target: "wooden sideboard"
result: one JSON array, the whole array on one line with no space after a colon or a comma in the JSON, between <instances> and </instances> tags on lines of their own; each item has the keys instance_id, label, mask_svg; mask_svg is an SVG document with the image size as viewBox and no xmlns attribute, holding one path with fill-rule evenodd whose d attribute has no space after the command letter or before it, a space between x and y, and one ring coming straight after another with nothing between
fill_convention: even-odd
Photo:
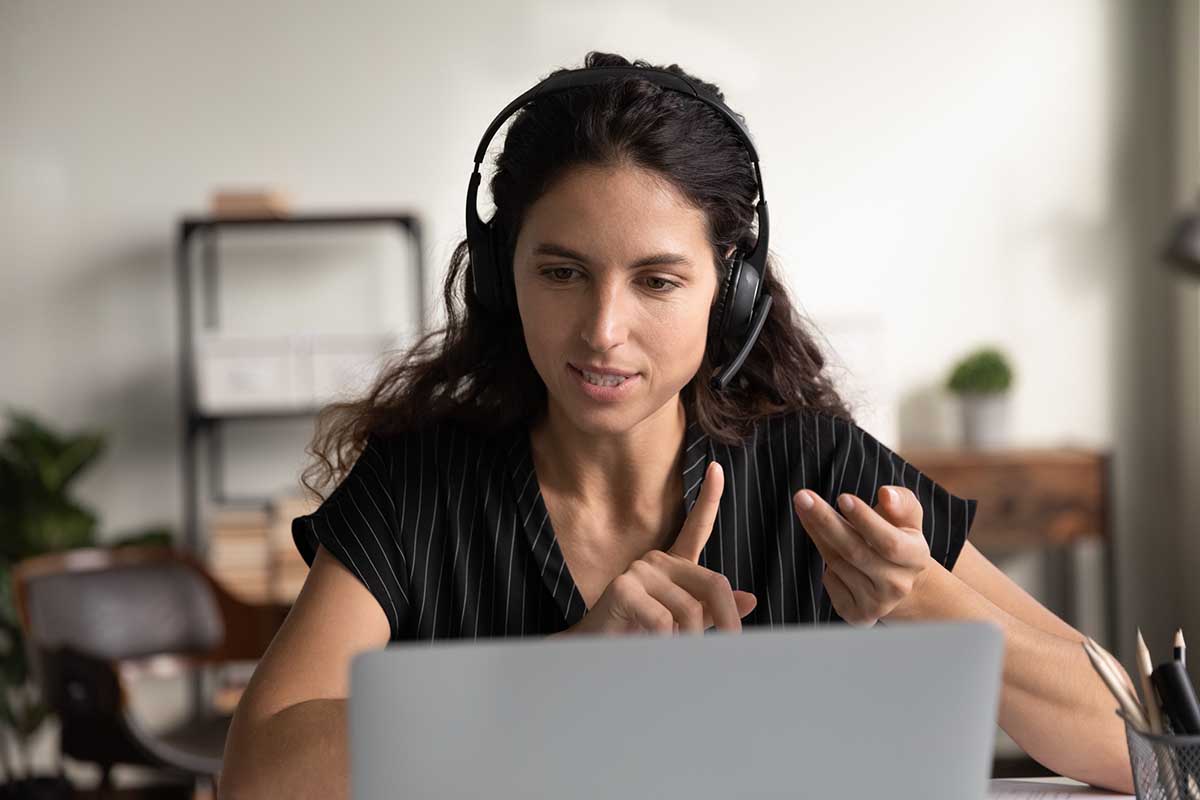
<instances>
[{"instance_id":1,"label":"wooden sideboard","mask_svg":"<svg viewBox=\"0 0 1200 800\"><path fill-rule=\"evenodd\" d=\"M1083 539L1102 539L1104 558L1103 590L1108 646L1119 641L1116 616L1117 587L1111 521L1111 454L1106 451L1076 448L979 450L909 448L897 453L957 496L978 500L978 507L968 538L981 552L997 555L1033 550L1063 550ZM1070 554L1060 560L1069 586L1073 590L1077 579ZM1077 617L1076 609L1068 607L1066 617Z\"/></svg>"}]
</instances>

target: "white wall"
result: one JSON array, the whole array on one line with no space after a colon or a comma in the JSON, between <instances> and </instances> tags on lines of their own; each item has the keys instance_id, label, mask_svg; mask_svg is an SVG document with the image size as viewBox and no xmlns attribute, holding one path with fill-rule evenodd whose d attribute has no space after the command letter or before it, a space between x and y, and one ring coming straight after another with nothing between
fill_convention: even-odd
<instances>
[{"instance_id":1,"label":"white wall","mask_svg":"<svg viewBox=\"0 0 1200 800\"><path fill-rule=\"evenodd\" d=\"M267 182L291 189L304 209L410 208L427 221L428 301L435 305L448 254L462 234L464 189L479 136L498 109L555 67L577 65L589 49L606 49L664 64L674 62L720 85L756 135L772 216L772 244L803 307L820 320L859 314L882 331L878 374L862 375L865 426L896 445L946 440L952 428L938 386L955 358L980 343L998 343L1016 359L1012 432L1022 445L1082 444L1119 449L1116 506L1127 627L1153 616L1172 629L1170 603L1144 591L1159 580L1176 526L1154 512L1172 370L1158 356L1170 335L1155 303L1169 297L1151 253L1171 207L1168 3L1079 0L1050 3L868 2L758 4L752 14L697 2L325 3L91 3L2 1L0 21L0 403L32 408L64 426L101 426L112 432L111 452L81 487L111 530L179 518L177 344L171 251L175 220L184 212L201 212L214 185ZM287 483L302 463L307 427L292 425L279 433ZM251 431L241 431L246 449L258 449Z\"/></svg>"}]
</instances>

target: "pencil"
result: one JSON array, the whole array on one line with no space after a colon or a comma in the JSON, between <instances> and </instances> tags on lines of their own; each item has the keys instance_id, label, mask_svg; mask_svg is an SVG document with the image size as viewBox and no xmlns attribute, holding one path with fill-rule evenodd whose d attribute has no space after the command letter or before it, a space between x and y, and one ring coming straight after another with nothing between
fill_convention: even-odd
<instances>
[{"instance_id":1,"label":"pencil","mask_svg":"<svg viewBox=\"0 0 1200 800\"><path fill-rule=\"evenodd\" d=\"M1132 696L1137 697L1137 691L1131 679L1117 659L1111 653L1094 641L1095 640L1088 638L1097 654L1103 658L1110 666L1113 672L1121 681Z\"/></svg>"},{"instance_id":2,"label":"pencil","mask_svg":"<svg viewBox=\"0 0 1200 800\"><path fill-rule=\"evenodd\" d=\"M1149 731L1149 723L1139 701L1135 697L1131 697L1127 688L1101 654L1102 649L1088 637L1083 643L1083 647L1093 667L1107 687L1136 728L1144 732Z\"/></svg>"},{"instance_id":3,"label":"pencil","mask_svg":"<svg viewBox=\"0 0 1200 800\"><path fill-rule=\"evenodd\" d=\"M1151 680L1151 674L1153 669L1151 657L1139 627L1137 633L1137 655L1138 671L1143 697L1151 732L1157 734L1164 733L1161 711L1156 697L1156 693Z\"/></svg>"},{"instance_id":4,"label":"pencil","mask_svg":"<svg viewBox=\"0 0 1200 800\"><path fill-rule=\"evenodd\" d=\"M1186 648L1181 628L1176 631L1174 639L1173 658L1178 661L1186 668Z\"/></svg>"},{"instance_id":5,"label":"pencil","mask_svg":"<svg viewBox=\"0 0 1200 800\"><path fill-rule=\"evenodd\" d=\"M1109 665L1111 672L1127 690L1127 694L1137 702L1137 691L1131 679L1117 659L1094 640L1089 637L1085 637L1090 644L1091 648L1095 654Z\"/></svg>"},{"instance_id":6,"label":"pencil","mask_svg":"<svg viewBox=\"0 0 1200 800\"><path fill-rule=\"evenodd\" d=\"M1165 728L1155 689L1151 679L1151 674L1153 669L1151 655L1145 643L1142 633L1138 627L1137 632L1136 658L1140 682L1142 689L1151 732L1155 734L1165 734ZM1160 742L1151 742L1160 782L1169 800L1175 800L1178 796L1180 782L1174 757L1169 749ZM1188 775L1189 783L1192 776Z\"/></svg>"}]
</instances>

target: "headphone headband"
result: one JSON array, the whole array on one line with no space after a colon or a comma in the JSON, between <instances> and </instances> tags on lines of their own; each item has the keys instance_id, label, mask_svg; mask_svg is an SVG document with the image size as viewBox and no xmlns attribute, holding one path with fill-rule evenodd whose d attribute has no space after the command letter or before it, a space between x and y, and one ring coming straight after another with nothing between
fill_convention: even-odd
<instances>
[{"instance_id":1,"label":"headphone headband","mask_svg":"<svg viewBox=\"0 0 1200 800\"><path fill-rule=\"evenodd\" d=\"M698 99L719 112L730 124L750 156L754 170L759 198L755 208L759 222L756 242L753 250L743 258L746 262L755 266L761 276L765 277L769 222L765 193L757 153L748 130L738 118L723 102L700 93L690 81L674 73L662 69L637 67L630 65L612 66L568 70L539 82L512 101L498 113L486 130L475 153L473 171L469 182L467 210L467 229L482 232L485 226L478 214L477 203L478 186L481 180L480 168L491 140L509 117L533 99L578 87L590 86L630 77L642 78L665 89L676 91Z\"/></svg>"},{"instance_id":2,"label":"headphone headband","mask_svg":"<svg viewBox=\"0 0 1200 800\"><path fill-rule=\"evenodd\" d=\"M685 78L669 71L653 68L619 65L615 66L576 69L563 72L546 79L531 88L515 99L500 111L486 130L476 151L474 160L477 165L482 163L491 139L509 116L529 102L538 97L577 87L596 85L608 81L631 77L640 77L664 88L687 94L704 102L719 112L736 128L757 169L758 157L749 133L739 118L721 101L702 94Z\"/></svg>"}]
</instances>

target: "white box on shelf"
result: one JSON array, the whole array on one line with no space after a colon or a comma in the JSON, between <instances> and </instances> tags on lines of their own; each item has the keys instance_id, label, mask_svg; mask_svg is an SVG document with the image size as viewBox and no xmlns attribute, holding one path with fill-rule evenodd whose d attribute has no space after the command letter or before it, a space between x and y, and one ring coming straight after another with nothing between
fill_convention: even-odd
<instances>
[{"instance_id":1,"label":"white box on shelf","mask_svg":"<svg viewBox=\"0 0 1200 800\"><path fill-rule=\"evenodd\" d=\"M214 414L282 410L311 407L313 403L311 353L297 346L294 337L236 337L214 334L203 334L197 337L195 371L198 409L203 413Z\"/></svg>"},{"instance_id":2,"label":"white box on shelf","mask_svg":"<svg viewBox=\"0 0 1200 800\"><path fill-rule=\"evenodd\" d=\"M348 397L360 396L368 390L379 372L385 352L395 347L397 337L392 331L367 334L330 334L314 335L311 340L313 390L315 401L320 404Z\"/></svg>"},{"instance_id":3,"label":"white box on shelf","mask_svg":"<svg viewBox=\"0 0 1200 800\"><path fill-rule=\"evenodd\" d=\"M333 400L360 395L367 390L378 373L385 353L396 346L397 334L391 331L365 334L318 334L240 337L206 334L198 337L196 351L197 404L201 412L212 414L316 408Z\"/></svg>"}]
</instances>

